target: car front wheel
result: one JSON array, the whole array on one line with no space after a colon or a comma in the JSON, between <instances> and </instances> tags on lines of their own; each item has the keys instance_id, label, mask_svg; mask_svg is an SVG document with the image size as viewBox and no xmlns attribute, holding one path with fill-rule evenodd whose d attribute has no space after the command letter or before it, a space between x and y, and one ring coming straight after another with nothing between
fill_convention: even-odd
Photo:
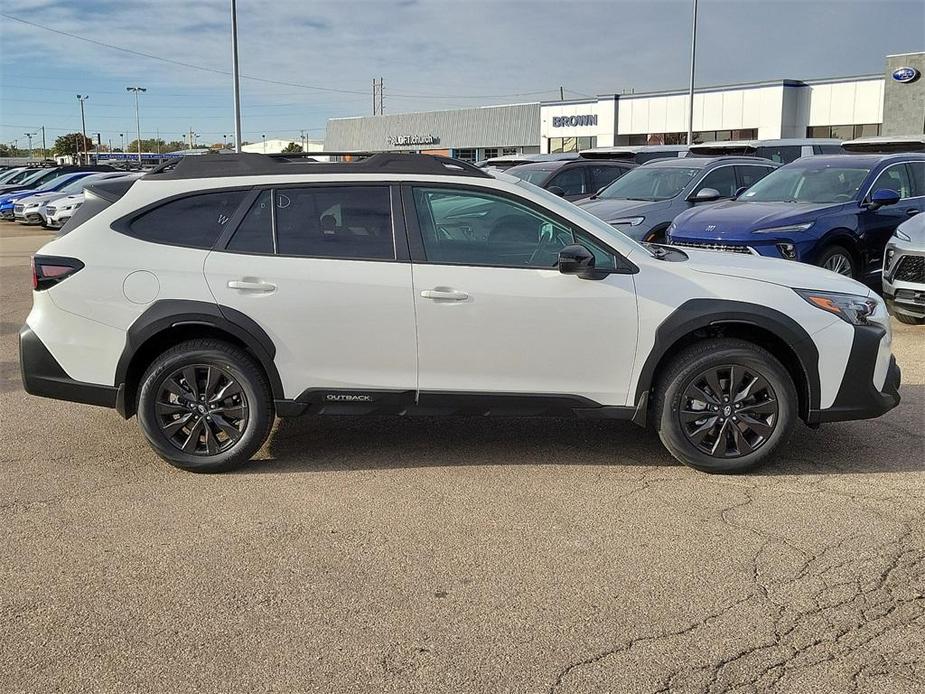
<instances>
[{"instance_id":1,"label":"car front wheel","mask_svg":"<svg viewBox=\"0 0 925 694\"><path fill-rule=\"evenodd\" d=\"M784 366L766 350L745 340L721 338L701 341L683 350L672 360L660 382L654 404L661 440L672 455L681 462L698 470L715 473L743 472L769 459L790 436L797 413L797 395L793 381Z\"/></svg>"},{"instance_id":2,"label":"car front wheel","mask_svg":"<svg viewBox=\"0 0 925 694\"><path fill-rule=\"evenodd\" d=\"M149 443L160 456L175 467L196 472L222 472L238 467L249 460L268 437L274 416L270 390L262 370L247 353L235 346L218 340L202 339L181 343L164 352L149 366L142 380L137 411L140 425Z\"/></svg>"},{"instance_id":3,"label":"car front wheel","mask_svg":"<svg viewBox=\"0 0 925 694\"><path fill-rule=\"evenodd\" d=\"M854 259L850 251L841 246L836 246L830 247L823 252L818 261L819 266L842 275L853 278L857 278L857 272Z\"/></svg>"}]
</instances>

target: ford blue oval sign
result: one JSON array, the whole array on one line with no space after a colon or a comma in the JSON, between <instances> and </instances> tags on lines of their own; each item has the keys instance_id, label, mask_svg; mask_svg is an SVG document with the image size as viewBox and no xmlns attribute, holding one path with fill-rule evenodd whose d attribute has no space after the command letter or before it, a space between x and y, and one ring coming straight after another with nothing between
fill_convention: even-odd
<instances>
[{"instance_id":1,"label":"ford blue oval sign","mask_svg":"<svg viewBox=\"0 0 925 694\"><path fill-rule=\"evenodd\" d=\"M903 83L908 83L917 79L920 75L920 71L913 67L904 66L896 69L891 74L893 80Z\"/></svg>"}]
</instances>

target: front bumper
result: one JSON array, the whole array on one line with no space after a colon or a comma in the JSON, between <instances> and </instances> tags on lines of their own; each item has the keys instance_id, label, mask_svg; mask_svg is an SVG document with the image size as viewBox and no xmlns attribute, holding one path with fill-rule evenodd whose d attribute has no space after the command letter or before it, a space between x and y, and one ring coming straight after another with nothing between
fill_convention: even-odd
<instances>
[{"instance_id":1,"label":"front bumper","mask_svg":"<svg viewBox=\"0 0 925 694\"><path fill-rule=\"evenodd\" d=\"M891 312L898 313L916 318L925 318L925 249L917 248L911 243L900 240L893 236L885 247L882 283L884 298Z\"/></svg>"},{"instance_id":2,"label":"front bumper","mask_svg":"<svg viewBox=\"0 0 925 694\"><path fill-rule=\"evenodd\" d=\"M29 211L21 214L19 213L15 214L15 221L22 224L31 225L43 224L44 220L41 214L37 211Z\"/></svg>"},{"instance_id":3,"label":"front bumper","mask_svg":"<svg viewBox=\"0 0 925 694\"><path fill-rule=\"evenodd\" d=\"M832 406L822 410L810 410L806 422L812 425L822 423L876 418L896 407L900 401L901 371L893 356L889 354L889 361L882 387L877 389L875 375L882 342L887 330L875 325L855 326L855 335L841 385Z\"/></svg>"},{"instance_id":4,"label":"front bumper","mask_svg":"<svg viewBox=\"0 0 925 694\"><path fill-rule=\"evenodd\" d=\"M31 395L113 408L120 402L123 388L82 382L72 379L64 370L37 335L26 323L20 331L20 369L24 390Z\"/></svg>"}]
</instances>

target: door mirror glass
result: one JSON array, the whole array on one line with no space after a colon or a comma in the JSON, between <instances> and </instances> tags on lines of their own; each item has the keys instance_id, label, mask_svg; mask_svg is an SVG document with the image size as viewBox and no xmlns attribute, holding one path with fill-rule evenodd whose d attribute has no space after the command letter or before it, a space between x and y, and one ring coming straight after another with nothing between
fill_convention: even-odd
<instances>
[{"instance_id":1,"label":"door mirror glass","mask_svg":"<svg viewBox=\"0 0 925 694\"><path fill-rule=\"evenodd\" d=\"M558 196L562 197L565 195L565 191L561 187L553 185L547 188L548 191Z\"/></svg>"},{"instance_id":2,"label":"door mirror glass","mask_svg":"<svg viewBox=\"0 0 925 694\"><path fill-rule=\"evenodd\" d=\"M718 190L711 188L702 188L690 199L694 202L710 202L718 200L722 197Z\"/></svg>"},{"instance_id":3,"label":"door mirror glass","mask_svg":"<svg viewBox=\"0 0 925 694\"><path fill-rule=\"evenodd\" d=\"M871 195L869 208L876 209L883 206L893 205L899 202L900 198L900 194L896 191L890 189L882 188L877 190Z\"/></svg>"},{"instance_id":4,"label":"door mirror glass","mask_svg":"<svg viewBox=\"0 0 925 694\"><path fill-rule=\"evenodd\" d=\"M558 258L558 266L560 273L564 274L581 275L593 270L595 265L595 256L590 250L579 244L573 244L565 247L560 250Z\"/></svg>"}]
</instances>

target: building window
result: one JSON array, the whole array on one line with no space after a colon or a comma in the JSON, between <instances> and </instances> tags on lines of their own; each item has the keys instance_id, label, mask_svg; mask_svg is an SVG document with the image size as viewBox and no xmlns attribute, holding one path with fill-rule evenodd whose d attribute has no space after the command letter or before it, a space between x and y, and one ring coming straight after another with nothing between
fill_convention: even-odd
<instances>
[{"instance_id":1,"label":"building window","mask_svg":"<svg viewBox=\"0 0 925 694\"><path fill-rule=\"evenodd\" d=\"M466 161L473 162L477 160L477 156L478 152L476 148L467 148L465 149L456 149L454 152L454 157L461 160Z\"/></svg>"},{"instance_id":2,"label":"building window","mask_svg":"<svg viewBox=\"0 0 925 694\"><path fill-rule=\"evenodd\" d=\"M506 156L515 155L519 153L516 147L506 147L502 148L501 155Z\"/></svg>"},{"instance_id":3,"label":"building window","mask_svg":"<svg viewBox=\"0 0 925 694\"><path fill-rule=\"evenodd\" d=\"M581 137L557 137L548 139L549 153L560 153L577 152L596 147L597 143L597 136L583 136Z\"/></svg>"},{"instance_id":4,"label":"building window","mask_svg":"<svg viewBox=\"0 0 925 694\"><path fill-rule=\"evenodd\" d=\"M842 125L826 126L811 126L807 128L807 137L812 138L833 138L847 140L863 137L867 137L880 135L881 131L881 124L873 124Z\"/></svg>"},{"instance_id":5,"label":"building window","mask_svg":"<svg viewBox=\"0 0 925 694\"><path fill-rule=\"evenodd\" d=\"M483 159L487 159L494 158L499 156L499 148L485 148L484 151Z\"/></svg>"},{"instance_id":6,"label":"building window","mask_svg":"<svg viewBox=\"0 0 925 694\"><path fill-rule=\"evenodd\" d=\"M657 133L622 135L617 136L616 145L638 146L659 144L672 145L686 145L687 136L686 132L673 132L671 133ZM750 129L703 131L693 132L694 143L699 144L708 142L757 139L757 129Z\"/></svg>"}]
</instances>

